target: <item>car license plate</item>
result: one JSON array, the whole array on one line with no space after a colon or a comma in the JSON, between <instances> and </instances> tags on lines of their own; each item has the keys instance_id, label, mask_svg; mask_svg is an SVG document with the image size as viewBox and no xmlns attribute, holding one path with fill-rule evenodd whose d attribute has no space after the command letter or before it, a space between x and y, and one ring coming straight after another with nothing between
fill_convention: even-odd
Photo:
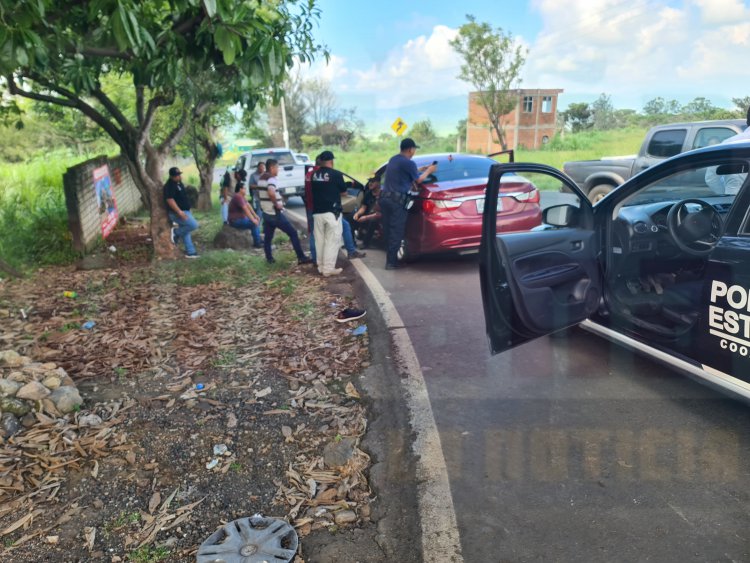
<instances>
[{"instance_id":1,"label":"car license plate","mask_svg":"<svg viewBox=\"0 0 750 563\"><path fill-rule=\"evenodd\" d=\"M477 213L480 214L484 214L484 209L485 199L476 199ZM496 210L499 214L503 209L502 198L498 198Z\"/></svg>"}]
</instances>

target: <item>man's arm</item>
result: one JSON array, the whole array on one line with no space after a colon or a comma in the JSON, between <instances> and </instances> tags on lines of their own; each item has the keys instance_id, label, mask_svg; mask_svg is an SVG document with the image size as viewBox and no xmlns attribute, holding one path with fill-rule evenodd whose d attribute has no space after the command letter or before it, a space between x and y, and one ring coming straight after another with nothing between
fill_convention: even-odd
<instances>
[{"instance_id":1,"label":"man's arm","mask_svg":"<svg viewBox=\"0 0 750 563\"><path fill-rule=\"evenodd\" d=\"M167 198L166 201L167 206L179 217L184 221L187 217L183 211L179 207L176 202L173 198Z\"/></svg>"},{"instance_id":2,"label":"man's arm","mask_svg":"<svg viewBox=\"0 0 750 563\"><path fill-rule=\"evenodd\" d=\"M247 201L243 197L243 202L242 207L245 214L247 218L257 225L260 221L257 215Z\"/></svg>"},{"instance_id":3,"label":"man's arm","mask_svg":"<svg viewBox=\"0 0 750 563\"><path fill-rule=\"evenodd\" d=\"M273 184L268 184L267 189L269 196L269 198L273 204L275 208L280 210L283 209L283 201L278 198L276 191L276 186Z\"/></svg>"},{"instance_id":4,"label":"man's arm","mask_svg":"<svg viewBox=\"0 0 750 563\"><path fill-rule=\"evenodd\" d=\"M433 165L431 164L423 169L422 174L417 178L416 182L418 183L422 183L429 175L433 174L436 169L437 169L437 165Z\"/></svg>"}]
</instances>

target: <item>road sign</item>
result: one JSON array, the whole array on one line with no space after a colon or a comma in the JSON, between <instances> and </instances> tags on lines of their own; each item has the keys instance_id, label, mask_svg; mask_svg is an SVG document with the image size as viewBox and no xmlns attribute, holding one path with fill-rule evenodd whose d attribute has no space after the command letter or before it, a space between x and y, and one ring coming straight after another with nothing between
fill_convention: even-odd
<instances>
[{"instance_id":1,"label":"road sign","mask_svg":"<svg viewBox=\"0 0 750 563\"><path fill-rule=\"evenodd\" d=\"M408 126L401 118L397 118L391 126L392 130L400 137L406 130Z\"/></svg>"}]
</instances>

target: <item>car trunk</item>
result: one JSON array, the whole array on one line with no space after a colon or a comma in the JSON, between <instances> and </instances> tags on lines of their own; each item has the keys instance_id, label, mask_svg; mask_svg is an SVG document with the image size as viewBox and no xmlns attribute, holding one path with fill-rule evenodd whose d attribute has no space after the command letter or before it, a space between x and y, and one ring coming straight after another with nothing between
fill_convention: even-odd
<instances>
[{"instance_id":1,"label":"car trunk","mask_svg":"<svg viewBox=\"0 0 750 563\"><path fill-rule=\"evenodd\" d=\"M446 213L455 218L481 218L483 211L484 195L487 183L478 185L475 178L470 180L460 180L424 185L420 193L422 211L428 214ZM502 182L500 189L500 194L518 194L514 197L501 197L499 201L500 208L498 218L523 211L526 205L539 202L538 195L533 185L525 179L515 179L511 177Z\"/></svg>"}]
</instances>

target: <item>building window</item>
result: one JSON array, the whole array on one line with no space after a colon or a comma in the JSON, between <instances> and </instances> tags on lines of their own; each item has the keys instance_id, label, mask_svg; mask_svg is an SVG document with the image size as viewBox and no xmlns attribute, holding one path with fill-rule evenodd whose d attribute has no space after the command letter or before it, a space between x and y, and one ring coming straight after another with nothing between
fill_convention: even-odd
<instances>
[{"instance_id":1,"label":"building window","mask_svg":"<svg viewBox=\"0 0 750 563\"><path fill-rule=\"evenodd\" d=\"M542 138L542 143L546 145L549 141L549 136L545 135Z\"/></svg>"},{"instance_id":2,"label":"building window","mask_svg":"<svg viewBox=\"0 0 750 563\"><path fill-rule=\"evenodd\" d=\"M523 101L523 112L526 113L531 113L533 110L533 97L531 96L524 96Z\"/></svg>"},{"instance_id":3,"label":"building window","mask_svg":"<svg viewBox=\"0 0 750 563\"><path fill-rule=\"evenodd\" d=\"M552 111L552 96L544 96L542 99L542 112L545 113L551 113Z\"/></svg>"}]
</instances>

